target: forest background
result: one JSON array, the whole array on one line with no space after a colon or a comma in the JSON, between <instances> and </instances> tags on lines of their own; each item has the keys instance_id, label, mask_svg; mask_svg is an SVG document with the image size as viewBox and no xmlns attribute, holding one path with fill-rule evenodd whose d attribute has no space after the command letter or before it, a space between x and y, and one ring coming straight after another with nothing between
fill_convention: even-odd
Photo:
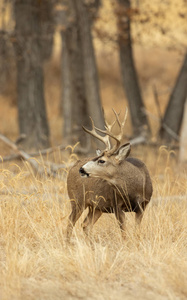
<instances>
[{"instance_id":1,"label":"forest background","mask_svg":"<svg viewBox=\"0 0 187 300\"><path fill-rule=\"evenodd\" d=\"M21 131L18 101L17 68L27 43L15 37L16 16L27 23L28 12L21 15L22 11L15 8L21 4L34 2L27 0L1 1L0 14L0 135L0 155L2 159L0 177L0 298L5 299L129 299L187 299L187 283L186 279L187 267L187 197L186 150L181 154L181 137L183 131L185 139L185 114L180 118L181 126L173 140L162 139L159 133L167 107L183 66L183 75L187 73L185 61L187 45L187 0L158 1L131 1L132 11L130 15L133 56L147 118L151 129L151 134L142 142L132 146L132 155L143 160L149 169L153 183L154 193L142 222L140 236L134 230L134 214L127 214L127 239L123 242L117 223L112 215L103 215L94 227L93 234L87 241L80 228L83 216L76 224L71 244L66 244L66 229L70 206L67 193L66 180L68 170L78 157L89 155L89 151L95 151L94 144L88 149L84 144L78 149L79 134L64 132L65 125L63 94L63 40L66 27L61 18L67 10L67 1L56 1L52 10L56 25L44 26L44 37L49 37L44 42L45 58L41 63L44 80L43 98L45 103L49 137L49 143L41 146L41 152L23 143L25 139L20 138ZM101 100L108 122L113 121L112 107L122 115L129 103L124 88L120 66L117 17L120 11L116 9L116 1L103 0L93 20L92 33L98 73ZM130 108L125 129L125 140L132 139L138 136L142 136L142 132L134 134ZM51 3L54 1L35 1L41 4ZM16 49L15 45L19 41L23 47ZM36 155L32 161L28 153L33 157L33 150ZM29 78L25 76L24 82L25 86ZM45 153L41 153L47 146L49 150ZM44 13L42 25L46 25ZM95 1L86 1L87 6ZM33 55L27 51L28 58ZM182 84L184 92L187 85ZM47 21L52 16L48 14ZM179 106L185 112L184 106Z\"/></svg>"}]
</instances>

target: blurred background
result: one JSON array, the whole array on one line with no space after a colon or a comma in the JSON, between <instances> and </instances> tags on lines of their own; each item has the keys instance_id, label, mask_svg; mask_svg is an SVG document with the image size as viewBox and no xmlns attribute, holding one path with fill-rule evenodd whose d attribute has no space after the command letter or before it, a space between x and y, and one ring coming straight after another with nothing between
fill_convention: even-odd
<instances>
[{"instance_id":1,"label":"blurred background","mask_svg":"<svg viewBox=\"0 0 187 300\"><path fill-rule=\"evenodd\" d=\"M131 1L125 0L11 0L0 0L0 133L14 141L24 134L24 139L19 139L20 147L27 151L43 149L58 145L75 145L79 140L79 151L85 153L91 152L92 147L89 136L82 129L82 125L90 127L90 115L97 127L104 129L104 117L110 124L114 119L113 109L120 113L122 118L127 106L129 112L124 137L127 141L139 137L137 144L145 144L152 147L164 145L176 149L182 162L187 160L187 110L185 106L187 95L187 0L160 1L136 0ZM0 156L7 155L7 147L0 140Z\"/></svg>"}]
</instances>

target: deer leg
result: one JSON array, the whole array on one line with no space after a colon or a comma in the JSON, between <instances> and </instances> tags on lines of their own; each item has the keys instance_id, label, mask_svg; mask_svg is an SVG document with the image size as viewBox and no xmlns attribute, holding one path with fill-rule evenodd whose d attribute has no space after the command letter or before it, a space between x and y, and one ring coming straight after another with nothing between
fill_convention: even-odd
<instances>
[{"instance_id":1,"label":"deer leg","mask_svg":"<svg viewBox=\"0 0 187 300\"><path fill-rule=\"evenodd\" d=\"M139 226L140 226L143 216L143 212L142 211L138 211L137 213L136 211L135 217L136 225Z\"/></svg>"},{"instance_id":2,"label":"deer leg","mask_svg":"<svg viewBox=\"0 0 187 300\"><path fill-rule=\"evenodd\" d=\"M102 214L103 213L99 210L95 210L90 207L89 206L89 210L88 214L82 224L82 227L84 231L84 233L88 234L91 230L92 230L93 226L100 217Z\"/></svg>"},{"instance_id":3,"label":"deer leg","mask_svg":"<svg viewBox=\"0 0 187 300\"><path fill-rule=\"evenodd\" d=\"M135 217L136 225L138 225L138 227L141 223L143 215L143 211L144 212L142 207L141 202L138 202L138 205L135 211L136 215L135 213Z\"/></svg>"},{"instance_id":4,"label":"deer leg","mask_svg":"<svg viewBox=\"0 0 187 300\"><path fill-rule=\"evenodd\" d=\"M139 239L140 236L140 227L143 216L146 206L148 202L147 201L143 201L139 200L137 202L138 205L135 211L136 215L135 213L135 228L136 234Z\"/></svg>"},{"instance_id":5,"label":"deer leg","mask_svg":"<svg viewBox=\"0 0 187 300\"><path fill-rule=\"evenodd\" d=\"M114 210L116 218L117 219L122 233L122 236L125 240L126 236L126 229L125 218L125 214L122 209L121 207L119 208L117 208Z\"/></svg>"},{"instance_id":6,"label":"deer leg","mask_svg":"<svg viewBox=\"0 0 187 300\"><path fill-rule=\"evenodd\" d=\"M140 226L143 216L143 210L141 209L137 209L137 210L135 214L135 235L138 240L140 237Z\"/></svg>"},{"instance_id":7,"label":"deer leg","mask_svg":"<svg viewBox=\"0 0 187 300\"><path fill-rule=\"evenodd\" d=\"M140 225L142 220L143 216L146 206L148 203L147 201L143 201L145 202L138 200L137 203L138 205L135 211L136 215L135 216L136 220L136 224L139 225Z\"/></svg>"},{"instance_id":8,"label":"deer leg","mask_svg":"<svg viewBox=\"0 0 187 300\"><path fill-rule=\"evenodd\" d=\"M73 228L76 222L80 217L84 209L83 207L79 207L78 205L73 205L72 207L72 211L70 215L68 220L67 231L67 241L69 241L72 234Z\"/></svg>"}]
</instances>

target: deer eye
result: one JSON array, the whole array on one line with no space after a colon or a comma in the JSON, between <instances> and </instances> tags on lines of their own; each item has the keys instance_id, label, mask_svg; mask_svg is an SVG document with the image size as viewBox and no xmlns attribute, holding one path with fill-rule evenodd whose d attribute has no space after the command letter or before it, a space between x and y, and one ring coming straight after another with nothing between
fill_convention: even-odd
<instances>
[{"instance_id":1,"label":"deer eye","mask_svg":"<svg viewBox=\"0 0 187 300\"><path fill-rule=\"evenodd\" d=\"M100 164L104 164L105 162L105 160L100 160L102 159L98 160L99 165Z\"/></svg>"}]
</instances>

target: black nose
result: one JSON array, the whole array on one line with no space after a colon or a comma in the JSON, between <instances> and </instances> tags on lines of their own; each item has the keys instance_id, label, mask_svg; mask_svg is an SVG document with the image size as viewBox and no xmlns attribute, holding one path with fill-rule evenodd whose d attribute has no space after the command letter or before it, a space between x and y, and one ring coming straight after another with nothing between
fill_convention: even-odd
<instances>
[{"instance_id":1,"label":"black nose","mask_svg":"<svg viewBox=\"0 0 187 300\"><path fill-rule=\"evenodd\" d=\"M80 175L83 177L89 177L89 174L85 171L83 167L82 166L79 170Z\"/></svg>"},{"instance_id":2,"label":"black nose","mask_svg":"<svg viewBox=\"0 0 187 300\"><path fill-rule=\"evenodd\" d=\"M85 174L85 170L81 167L79 170L80 175L81 174Z\"/></svg>"}]
</instances>

